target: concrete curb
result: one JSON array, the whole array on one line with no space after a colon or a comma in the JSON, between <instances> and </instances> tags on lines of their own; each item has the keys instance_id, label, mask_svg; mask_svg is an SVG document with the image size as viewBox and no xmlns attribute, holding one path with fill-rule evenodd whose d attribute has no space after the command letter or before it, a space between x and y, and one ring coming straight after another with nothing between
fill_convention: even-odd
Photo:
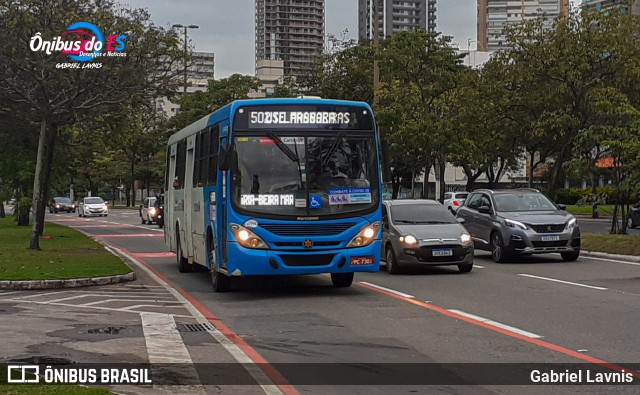
<instances>
[{"instance_id":1,"label":"concrete curb","mask_svg":"<svg viewBox=\"0 0 640 395\"><path fill-rule=\"evenodd\" d=\"M106 285L135 280L136 276L134 271L123 275L118 275L101 277L66 279L29 280L15 281L0 281L0 289L23 290L36 290L51 289L72 288L92 286L102 285Z\"/></svg>"},{"instance_id":2,"label":"concrete curb","mask_svg":"<svg viewBox=\"0 0 640 395\"><path fill-rule=\"evenodd\" d=\"M132 272L121 275L106 276L86 278L64 279L29 280L11 281L0 281L0 290L6 289L17 290L38 290L51 289L74 288L92 286L107 285L130 281L134 281L136 278L135 270L129 262L118 254L113 251L109 246L91 235L79 229L74 229L102 245L108 252L122 260L124 264L132 270Z\"/></svg>"},{"instance_id":3,"label":"concrete curb","mask_svg":"<svg viewBox=\"0 0 640 395\"><path fill-rule=\"evenodd\" d=\"M593 257L607 259L617 260L631 262L636 263L640 263L640 256L635 256L615 254L603 253L604 252L587 251L583 250L580 254L589 257Z\"/></svg>"}]
</instances>

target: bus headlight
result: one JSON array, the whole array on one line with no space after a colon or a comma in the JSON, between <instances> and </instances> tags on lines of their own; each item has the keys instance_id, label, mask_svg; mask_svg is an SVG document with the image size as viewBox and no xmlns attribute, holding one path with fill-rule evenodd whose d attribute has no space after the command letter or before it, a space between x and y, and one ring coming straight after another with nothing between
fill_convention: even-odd
<instances>
[{"instance_id":1,"label":"bus headlight","mask_svg":"<svg viewBox=\"0 0 640 395\"><path fill-rule=\"evenodd\" d=\"M231 230L239 244L246 248L257 249L269 249L268 245L258 236L252 231L240 225L231 222L230 226Z\"/></svg>"},{"instance_id":2,"label":"bus headlight","mask_svg":"<svg viewBox=\"0 0 640 395\"><path fill-rule=\"evenodd\" d=\"M380 227L380 222L376 222L370 225L369 225L364 228L347 244L346 248L361 247L367 246L374 241Z\"/></svg>"}]
</instances>

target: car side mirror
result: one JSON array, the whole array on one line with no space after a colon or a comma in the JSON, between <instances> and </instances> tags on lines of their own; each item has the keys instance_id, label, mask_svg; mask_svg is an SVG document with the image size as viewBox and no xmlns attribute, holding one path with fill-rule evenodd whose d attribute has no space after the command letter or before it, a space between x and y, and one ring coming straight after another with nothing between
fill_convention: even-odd
<instances>
[{"instance_id":1,"label":"car side mirror","mask_svg":"<svg viewBox=\"0 0 640 395\"><path fill-rule=\"evenodd\" d=\"M557 204L557 206L559 210L566 211L566 207L568 207L564 204Z\"/></svg>"},{"instance_id":2,"label":"car side mirror","mask_svg":"<svg viewBox=\"0 0 640 395\"><path fill-rule=\"evenodd\" d=\"M463 218L457 218L457 222L461 224L464 224L465 223L465 219Z\"/></svg>"},{"instance_id":3,"label":"car side mirror","mask_svg":"<svg viewBox=\"0 0 640 395\"><path fill-rule=\"evenodd\" d=\"M478 208L478 212L485 214L489 214L491 213L491 209L490 207L485 205L486 206L481 206Z\"/></svg>"}]
</instances>

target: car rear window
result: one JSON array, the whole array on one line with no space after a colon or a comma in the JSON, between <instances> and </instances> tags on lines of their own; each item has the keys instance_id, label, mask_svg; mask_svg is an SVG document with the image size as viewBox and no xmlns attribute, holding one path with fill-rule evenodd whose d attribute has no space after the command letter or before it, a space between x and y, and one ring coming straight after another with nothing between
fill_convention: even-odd
<instances>
[{"instance_id":1,"label":"car rear window","mask_svg":"<svg viewBox=\"0 0 640 395\"><path fill-rule=\"evenodd\" d=\"M455 198L458 199L465 199L467 198L469 194L467 193L456 193Z\"/></svg>"}]
</instances>

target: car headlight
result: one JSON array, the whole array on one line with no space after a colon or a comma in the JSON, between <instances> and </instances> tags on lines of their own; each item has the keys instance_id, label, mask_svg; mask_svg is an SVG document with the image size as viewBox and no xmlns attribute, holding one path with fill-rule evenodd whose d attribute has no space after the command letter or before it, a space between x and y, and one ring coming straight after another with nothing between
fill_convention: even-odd
<instances>
[{"instance_id":1,"label":"car headlight","mask_svg":"<svg viewBox=\"0 0 640 395\"><path fill-rule=\"evenodd\" d=\"M399 238L400 242L401 242L408 245L415 245L419 242L418 241L413 235L404 235L406 236L402 236Z\"/></svg>"},{"instance_id":2,"label":"car headlight","mask_svg":"<svg viewBox=\"0 0 640 395\"><path fill-rule=\"evenodd\" d=\"M258 236L252 231L240 225L231 222L230 226L231 230L239 244L246 248L257 249L269 249L268 245Z\"/></svg>"},{"instance_id":3,"label":"car headlight","mask_svg":"<svg viewBox=\"0 0 640 395\"><path fill-rule=\"evenodd\" d=\"M365 227L355 236L351 240L347 245L346 248L361 247L367 246L372 243L380 228L380 222L375 222Z\"/></svg>"},{"instance_id":4,"label":"car headlight","mask_svg":"<svg viewBox=\"0 0 640 395\"><path fill-rule=\"evenodd\" d=\"M577 220L576 218L572 218L567 224L567 229L571 229L576 226Z\"/></svg>"},{"instance_id":5,"label":"car headlight","mask_svg":"<svg viewBox=\"0 0 640 395\"><path fill-rule=\"evenodd\" d=\"M74 203L72 206L72 209L75 209L76 207Z\"/></svg>"},{"instance_id":6,"label":"car headlight","mask_svg":"<svg viewBox=\"0 0 640 395\"><path fill-rule=\"evenodd\" d=\"M155 215L156 211L156 209L154 208L150 208L149 210L149 214L154 215Z\"/></svg>"},{"instance_id":7,"label":"car headlight","mask_svg":"<svg viewBox=\"0 0 640 395\"><path fill-rule=\"evenodd\" d=\"M526 228L528 227L524 224L518 221L507 219L505 219L505 224L510 227L514 228L518 228L524 230L528 229Z\"/></svg>"},{"instance_id":8,"label":"car headlight","mask_svg":"<svg viewBox=\"0 0 640 395\"><path fill-rule=\"evenodd\" d=\"M461 242L464 244L469 244L471 242L471 238L470 234L466 233L463 233L460 238Z\"/></svg>"},{"instance_id":9,"label":"car headlight","mask_svg":"<svg viewBox=\"0 0 640 395\"><path fill-rule=\"evenodd\" d=\"M61 207L57 204L56 203L55 208L59 208Z\"/></svg>"}]
</instances>

